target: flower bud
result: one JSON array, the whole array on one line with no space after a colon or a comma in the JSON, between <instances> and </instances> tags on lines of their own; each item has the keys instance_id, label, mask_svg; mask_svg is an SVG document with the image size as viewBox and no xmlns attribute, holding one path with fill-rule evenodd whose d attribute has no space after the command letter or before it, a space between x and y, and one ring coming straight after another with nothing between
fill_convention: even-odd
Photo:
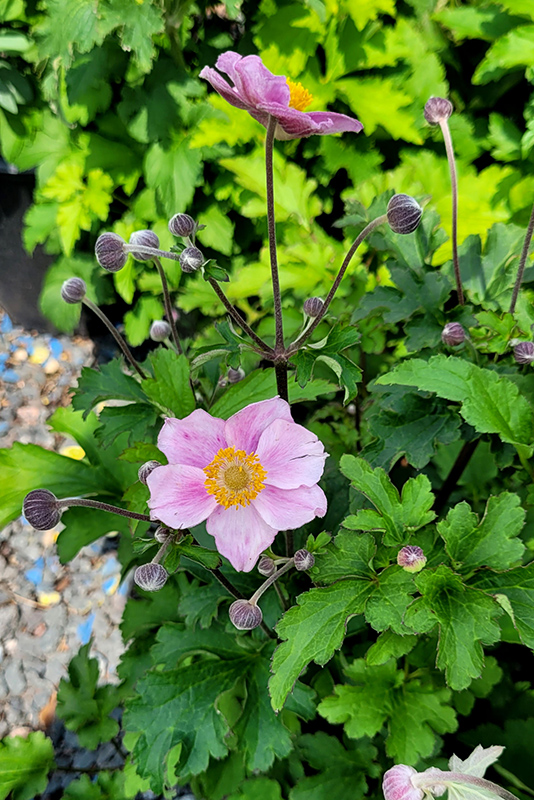
<instances>
[{"instance_id":1,"label":"flower bud","mask_svg":"<svg viewBox=\"0 0 534 800\"><path fill-rule=\"evenodd\" d=\"M61 296L64 301L70 304L76 304L81 302L85 295L87 290L86 283L81 278L73 277L63 282L61 290Z\"/></svg>"},{"instance_id":2,"label":"flower bud","mask_svg":"<svg viewBox=\"0 0 534 800\"><path fill-rule=\"evenodd\" d=\"M399 764L385 772L383 779L382 788L385 800L423 800L424 792L412 783L412 776L418 775L417 771L410 766Z\"/></svg>"},{"instance_id":3,"label":"flower bud","mask_svg":"<svg viewBox=\"0 0 534 800\"><path fill-rule=\"evenodd\" d=\"M315 318L322 312L324 304L322 300L318 297L313 297L305 300L303 306L303 310L305 314L309 317Z\"/></svg>"},{"instance_id":4,"label":"flower bud","mask_svg":"<svg viewBox=\"0 0 534 800\"><path fill-rule=\"evenodd\" d=\"M161 544L164 544L169 538L169 537L173 535L172 531L164 525L160 525L156 530L154 534L154 538Z\"/></svg>"},{"instance_id":5,"label":"flower bud","mask_svg":"<svg viewBox=\"0 0 534 800\"><path fill-rule=\"evenodd\" d=\"M245 377L245 371L240 367L237 369L229 368L227 374L227 379L229 384L234 384L240 381Z\"/></svg>"},{"instance_id":6,"label":"flower bud","mask_svg":"<svg viewBox=\"0 0 534 800\"><path fill-rule=\"evenodd\" d=\"M186 247L179 256L179 263L184 273L192 273L201 267L204 262L204 257L201 251L195 247Z\"/></svg>"},{"instance_id":7,"label":"flower bud","mask_svg":"<svg viewBox=\"0 0 534 800\"><path fill-rule=\"evenodd\" d=\"M431 97L424 106L424 116L426 121L430 124L435 125L447 120L451 115L453 111L452 103L447 99L436 97Z\"/></svg>"},{"instance_id":8,"label":"flower bud","mask_svg":"<svg viewBox=\"0 0 534 800\"><path fill-rule=\"evenodd\" d=\"M294 555L294 560L295 568L299 571L305 571L310 569L314 566L315 562L315 558L312 553L305 549L301 549L296 551Z\"/></svg>"},{"instance_id":9,"label":"flower bud","mask_svg":"<svg viewBox=\"0 0 534 800\"><path fill-rule=\"evenodd\" d=\"M152 323L150 330L150 338L154 341L158 342L162 342L166 340L170 336L171 332L171 327L166 321L162 320L157 320Z\"/></svg>"},{"instance_id":10,"label":"flower bud","mask_svg":"<svg viewBox=\"0 0 534 800\"><path fill-rule=\"evenodd\" d=\"M264 576L268 577L276 571L276 567L274 561L270 557L266 556L262 556L259 560L257 567L259 573Z\"/></svg>"},{"instance_id":11,"label":"flower bud","mask_svg":"<svg viewBox=\"0 0 534 800\"><path fill-rule=\"evenodd\" d=\"M229 609L229 615L231 623L239 630L250 630L259 626L262 621L262 613L260 608L256 605L251 603L245 599L238 599L232 603Z\"/></svg>"},{"instance_id":12,"label":"flower bud","mask_svg":"<svg viewBox=\"0 0 534 800\"><path fill-rule=\"evenodd\" d=\"M29 492L25 497L23 503L23 514L27 521L37 530L49 530L55 527L59 523L61 516L61 507L55 495L47 489L38 489Z\"/></svg>"},{"instance_id":13,"label":"flower bud","mask_svg":"<svg viewBox=\"0 0 534 800\"><path fill-rule=\"evenodd\" d=\"M534 342L519 342L514 348L514 358L517 363L523 365L531 363L534 361Z\"/></svg>"},{"instance_id":14,"label":"flower bud","mask_svg":"<svg viewBox=\"0 0 534 800\"><path fill-rule=\"evenodd\" d=\"M158 249L160 244L158 236L153 232L149 230L140 230L132 233L130 237L129 244L134 245L140 245L144 247L148 247ZM147 261L151 260L151 256L133 251L130 251L134 258L139 261Z\"/></svg>"},{"instance_id":15,"label":"flower bud","mask_svg":"<svg viewBox=\"0 0 534 800\"><path fill-rule=\"evenodd\" d=\"M389 225L394 232L401 234L409 234L415 231L420 223L422 212L421 208L415 199L405 194L397 194L390 199L387 209L387 217Z\"/></svg>"},{"instance_id":16,"label":"flower bud","mask_svg":"<svg viewBox=\"0 0 534 800\"><path fill-rule=\"evenodd\" d=\"M95 249L95 253L98 263L106 270L112 272L117 272L126 264L127 258L127 254L124 250L125 240L117 234L111 232L107 232L100 235L96 242Z\"/></svg>"},{"instance_id":17,"label":"flower bud","mask_svg":"<svg viewBox=\"0 0 534 800\"><path fill-rule=\"evenodd\" d=\"M152 471L158 467L162 466L161 463L155 460L150 461L146 462L139 468L138 473L138 477L139 481L145 485L147 485L147 480Z\"/></svg>"},{"instance_id":18,"label":"flower bud","mask_svg":"<svg viewBox=\"0 0 534 800\"><path fill-rule=\"evenodd\" d=\"M422 549L417 546L407 545L400 550L397 556L397 562L406 572L415 573L421 571L424 567L427 561L427 560Z\"/></svg>"},{"instance_id":19,"label":"flower bud","mask_svg":"<svg viewBox=\"0 0 534 800\"><path fill-rule=\"evenodd\" d=\"M155 563L149 563L141 566L136 569L134 575L134 582L143 590L151 592L159 591L165 584L168 578L168 573L162 565Z\"/></svg>"},{"instance_id":20,"label":"flower bud","mask_svg":"<svg viewBox=\"0 0 534 800\"><path fill-rule=\"evenodd\" d=\"M175 236L188 237L195 233L197 229L197 225L194 219L188 214L183 213L181 214L177 214L172 217L168 224L169 231Z\"/></svg>"},{"instance_id":21,"label":"flower bud","mask_svg":"<svg viewBox=\"0 0 534 800\"><path fill-rule=\"evenodd\" d=\"M465 331L461 324L457 322L446 323L443 329L441 336L442 342L448 346L455 346L464 342L466 337Z\"/></svg>"}]
</instances>

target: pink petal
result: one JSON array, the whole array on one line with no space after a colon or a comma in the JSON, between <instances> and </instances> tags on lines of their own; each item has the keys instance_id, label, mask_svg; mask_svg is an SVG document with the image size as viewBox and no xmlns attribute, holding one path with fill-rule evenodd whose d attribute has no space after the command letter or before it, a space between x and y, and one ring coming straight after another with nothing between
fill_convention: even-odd
<instances>
[{"instance_id":1,"label":"pink petal","mask_svg":"<svg viewBox=\"0 0 534 800\"><path fill-rule=\"evenodd\" d=\"M166 456L170 464L185 464L202 469L212 461L218 450L228 446L224 434L225 422L218 418L213 417L203 410L197 409L183 419L167 418L158 437L158 447Z\"/></svg>"},{"instance_id":2,"label":"pink petal","mask_svg":"<svg viewBox=\"0 0 534 800\"><path fill-rule=\"evenodd\" d=\"M271 399L250 404L229 418L225 426L225 436L229 446L234 446L239 449L243 449L247 453L255 452L261 435L265 429L277 419L281 419L292 422L289 404L278 396Z\"/></svg>"},{"instance_id":3,"label":"pink petal","mask_svg":"<svg viewBox=\"0 0 534 800\"><path fill-rule=\"evenodd\" d=\"M327 502L325 494L320 487L316 485L311 487L302 486L298 488L285 490L267 484L251 503L259 513L265 522L278 531L295 529L309 522L318 516L323 518L327 509Z\"/></svg>"},{"instance_id":4,"label":"pink petal","mask_svg":"<svg viewBox=\"0 0 534 800\"><path fill-rule=\"evenodd\" d=\"M236 570L247 572L253 568L261 552L271 545L278 531L267 524L261 517L252 505L244 506L234 506L227 509L218 504L206 523L207 530L215 539L217 549L219 553L227 558Z\"/></svg>"},{"instance_id":5,"label":"pink petal","mask_svg":"<svg viewBox=\"0 0 534 800\"><path fill-rule=\"evenodd\" d=\"M245 110L250 110L249 104L240 97L234 88L230 86L226 80L214 69L205 66L198 76L208 81L217 92L228 102L235 107Z\"/></svg>"},{"instance_id":6,"label":"pink petal","mask_svg":"<svg viewBox=\"0 0 534 800\"><path fill-rule=\"evenodd\" d=\"M304 112L291 108L281 109L277 112L271 112L276 118L280 127L285 131L289 138L305 137L315 134L323 135L347 131L360 132L364 126L356 119L342 114L331 112Z\"/></svg>"},{"instance_id":7,"label":"pink petal","mask_svg":"<svg viewBox=\"0 0 534 800\"><path fill-rule=\"evenodd\" d=\"M195 467L184 465L166 465L157 468L148 477L147 482L150 492L150 498L148 502L152 519L158 520L174 529L187 528L198 524L206 519L213 511L217 504L215 498L208 494L204 485L206 476L202 470Z\"/></svg>"},{"instance_id":8,"label":"pink petal","mask_svg":"<svg viewBox=\"0 0 534 800\"><path fill-rule=\"evenodd\" d=\"M276 76L267 69L260 58L252 55L235 62L234 70L228 73L235 85L238 94L252 106L257 108L266 105L275 104L284 107L288 107L290 99L290 90L285 76ZM220 57L216 65L219 66L221 59Z\"/></svg>"},{"instance_id":9,"label":"pink petal","mask_svg":"<svg viewBox=\"0 0 534 800\"><path fill-rule=\"evenodd\" d=\"M315 434L295 423L279 419L273 422L261 435L256 452L262 465L268 472L265 483L284 489L293 489L302 486L310 487L316 484L323 473L326 456L323 445Z\"/></svg>"},{"instance_id":10,"label":"pink petal","mask_svg":"<svg viewBox=\"0 0 534 800\"><path fill-rule=\"evenodd\" d=\"M422 800L424 794L422 790L414 786L411 779L418 774L415 769L410 766L399 764L390 769L384 773L382 787L385 800Z\"/></svg>"}]
</instances>

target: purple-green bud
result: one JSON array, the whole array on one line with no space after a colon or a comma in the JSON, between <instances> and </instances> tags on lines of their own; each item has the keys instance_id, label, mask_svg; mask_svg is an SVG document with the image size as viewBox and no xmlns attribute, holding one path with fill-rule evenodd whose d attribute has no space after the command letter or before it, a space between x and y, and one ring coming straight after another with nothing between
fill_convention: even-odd
<instances>
[{"instance_id":1,"label":"purple-green bud","mask_svg":"<svg viewBox=\"0 0 534 800\"><path fill-rule=\"evenodd\" d=\"M230 367L227 373L227 377L228 383L233 384L237 383L244 379L245 375L245 371L240 367L238 369L234 369Z\"/></svg>"},{"instance_id":2,"label":"purple-green bud","mask_svg":"<svg viewBox=\"0 0 534 800\"><path fill-rule=\"evenodd\" d=\"M38 489L29 492L24 499L23 504L23 514L27 521L37 530L49 530L55 527L59 523L61 516L61 508L57 498L53 493L45 489Z\"/></svg>"},{"instance_id":3,"label":"purple-green bud","mask_svg":"<svg viewBox=\"0 0 534 800\"><path fill-rule=\"evenodd\" d=\"M465 331L461 324L457 322L452 322L445 325L442 331L441 338L443 343L450 347L458 345L464 342L466 337Z\"/></svg>"},{"instance_id":4,"label":"purple-green bud","mask_svg":"<svg viewBox=\"0 0 534 800\"><path fill-rule=\"evenodd\" d=\"M315 558L312 553L305 549L301 549L296 551L294 555L294 560L295 568L299 571L305 571L310 569L314 566L315 562Z\"/></svg>"},{"instance_id":5,"label":"purple-green bud","mask_svg":"<svg viewBox=\"0 0 534 800\"><path fill-rule=\"evenodd\" d=\"M141 566L136 569L134 575L134 582L142 589L149 592L153 592L158 591L163 588L168 578L168 573L162 565L155 563L149 563Z\"/></svg>"},{"instance_id":6,"label":"purple-green bud","mask_svg":"<svg viewBox=\"0 0 534 800\"><path fill-rule=\"evenodd\" d=\"M187 237L193 235L197 229L197 225L194 219L189 214L181 213L173 216L168 224L169 231L176 236Z\"/></svg>"},{"instance_id":7,"label":"purple-green bud","mask_svg":"<svg viewBox=\"0 0 534 800\"><path fill-rule=\"evenodd\" d=\"M127 260L127 254L124 250L125 240L117 234L111 232L107 232L100 235L96 242L95 249L95 253L97 260L101 267L111 272L116 272L123 268Z\"/></svg>"},{"instance_id":8,"label":"purple-green bud","mask_svg":"<svg viewBox=\"0 0 534 800\"><path fill-rule=\"evenodd\" d=\"M312 297L307 299L306 299L303 305L303 310L306 315L312 318L319 316L323 309L324 304L320 297Z\"/></svg>"},{"instance_id":9,"label":"purple-green bud","mask_svg":"<svg viewBox=\"0 0 534 800\"><path fill-rule=\"evenodd\" d=\"M429 124L434 125L447 120L453 114L453 106L451 102L445 98L435 97L431 97L424 106L424 115L425 119Z\"/></svg>"},{"instance_id":10,"label":"purple-green bud","mask_svg":"<svg viewBox=\"0 0 534 800\"><path fill-rule=\"evenodd\" d=\"M192 273L201 267L204 262L204 257L202 253L198 248L192 246L184 249L179 257L179 262L183 272L188 273Z\"/></svg>"},{"instance_id":11,"label":"purple-green bud","mask_svg":"<svg viewBox=\"0 0 534 800\"><path fill-rule=\"evenodd\" d=\"M169 338L171 333L171 329L170 324L163 320L157 320L152 323L150 330L150 338L154 341L158 342L162 342Z\"/></svg>"},{"instance_id":12,"label":"purple-green bud","mask_svg":"<svg viewBox=\"0 0 534 800\"><path fill-rule=\"evenodd\" d=\"M141 231L136 231L131 234L129 242L130 245L140 245L144 247L148 247L158 249L160 244L158 236L153 232L149 230L139 230ZM139 261L147 261L151 260L151 256L134 251L130 251L134 258Z\"/></svg>"},{"instance_id":13,"label":"purple-green bud","mask_svg":"<svg viewBox=\"0 0 534 800\"><path fill-rule=\"evenodd\" d=\"M422 549L419 546L407 545L400 550L397 556L397 562L406 572L415 573L421 571L424 567L427 560Z\"/></svg>"},{"instance_id":14,"label":"purple-green bud","mask_svg":"<svg viewBox=\"0 0 534 800\"><path fill-rule=\"evenodd\" d=\"M163 525L161 525L155 530L154 537L160 544L164 544L173 534L173 533L170 529Z\"/></svg>"},{"instance_id":15,"label":"purple-green bud","mask_svg":"<svg viewBox=\"0 0 534 800\"><path fill-rule=\"evenodd\" d=\"M257 566L258 571L262 576L268 577L276 571L276 567L274 561L270 557L266 556L262 556L259 560Z\"/></svg>"},{"instance_id":16,"label":"purple-green bud","mask_svg":"<svg viewBox=\"0 0 534 800\"><path fill-rule=\"evenodd\" d=\"M404 234L409 234L414 232L417 228L420 222L422 214L422 210L420 206L414 198L405 194L396 194L390 199L387 209L387 216L388 222L391 228L395 233Z\"/></svg>"},{"instance_id":17,"label":"purple-green bud","mask_svg":"<svg viewBox=\"0 0 534 800\"><path fill-rule=\"evenodd\" d=\"M262 621L262 613L260 608L256 605L251 603L245 599L238 599L232 603L229 609L229 618L233 625L239 630L251 630L259 626Z\"/></svg>"},{"instance_id":18,"label":"purple-green bud","mask_svg":"<svg viewBox=\"0 0 534 800\"><path fill-rule=\"evenodd\" d=\"M514 348L514 358L517 363L523 365L531 363L534 361L534 342L519 342Z\"/></svg>"},{"instance_id":19,"label":"purple-green bud","mask_svg":"<svg viewBox=\"0 0 534 800\"><path fill-rule=\"evenodd\" d=\"M147 480L152 471L158 467L162 466L161 463L155 460L151 460L146 462L139 468L138 473L138 477L139 481L145 485L147 485Z\"/></svg>"},{"instance_id":20,"label":"purple-green bud","mask_svg":"<svg viewBox=\"0 0 534 800\"><path fill-rule=\"evenodd\" d=\"M61 296L64 301L70 304L76 304L81 302L85 296L87 288L85 282L80 277L73 277L63 282L61 290Z\"/></svg>"}]
</instances>

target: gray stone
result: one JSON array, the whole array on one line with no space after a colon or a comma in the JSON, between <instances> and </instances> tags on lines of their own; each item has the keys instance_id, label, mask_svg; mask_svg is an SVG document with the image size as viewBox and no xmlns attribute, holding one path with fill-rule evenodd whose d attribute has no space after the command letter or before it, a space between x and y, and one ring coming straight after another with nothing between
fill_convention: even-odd
<instances>
[{"instance_id":1,"label":"gray stone","mask_svg":"<svg viewBox=\"0 0 534 800\"><path fill-rule=\"evenodd\" d=\"M62 678L67 676L67 670L64 664L63 665L55 655L50 657L46 664L45 677L49 681L55 686L57 686Z\"/></svg>"},{"instance_id":2,"label":"gray stone","mask_svg":"<svg viewBox=\"0 0 534 800\"><path fill-rule=\"evenodd\" d=\"M15 661L10 661L4 671L4 678L10 693L16 697L26 688L26 681L20 663Z\"/></svg>"},{"instance_id":3,"label":"gray stone","mask_svg":"<svg viewBox=\"0 0 534 800\"><path fill-rule=\"evenodd\" d=\"M0 673L0 700L2 700L6 698L8 693L8 689L4 679Z\"/></svg>"},{"instance_id":4,"label":"gray stone","mask_svg":"<svg viewBox=\"0 0 534 800\"><path fill-rule=\"evenodd\" d=\"M18 625L19 614L18 609L15 605L11 604L3 607L0 611L0 640L4 640L11 637L15 632Z\"/></svg>"}]
</instances>

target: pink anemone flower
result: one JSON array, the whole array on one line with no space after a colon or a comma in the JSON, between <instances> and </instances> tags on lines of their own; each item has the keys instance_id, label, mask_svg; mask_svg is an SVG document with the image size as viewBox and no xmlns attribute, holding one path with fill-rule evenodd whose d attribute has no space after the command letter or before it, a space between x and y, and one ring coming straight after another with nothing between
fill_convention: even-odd
<instances>
[{"instance_id":1,"label":"pink anemone flower","mask_svg":"<svg viewBox=\"0 0 534 800\"><path fill-rule=\"evenodd\" d=\"M152 517L174 529L188 528L207 520L207 530L215 539L217 550L239 571L250 571L263 551L270 546L279 531L297 528L326 513L327 503L324 493L317 483L323 472L327 455L317 436L293 421L288 403L278 397L248 405L226 421L212 416L203 410L196 410L184 419L167 418L158 438L158 446L170 463L153 470L147 478L150 495L148 503Z\"/></svg>"},{"instance_id":2,"label":"pink anemone flower","mask_svg":"<svg viewBox=\"0 0 534 800\"><path fill-rule=\"evenodd\" d=\"M220 54L215 67L230 78L231 84L213 68L205 67L200 73L225 100L235 107L245 110L266 127L271 115L278 121L275 137L279 139L289 139L351 131L357 133L363 129L362 123L344 114L320 111L316 112L303 111L312 101L313 97L301 84L271 73L265 66L260 57L253 55L243 57L231 51Z\"/></svg>"}]
</instances>

